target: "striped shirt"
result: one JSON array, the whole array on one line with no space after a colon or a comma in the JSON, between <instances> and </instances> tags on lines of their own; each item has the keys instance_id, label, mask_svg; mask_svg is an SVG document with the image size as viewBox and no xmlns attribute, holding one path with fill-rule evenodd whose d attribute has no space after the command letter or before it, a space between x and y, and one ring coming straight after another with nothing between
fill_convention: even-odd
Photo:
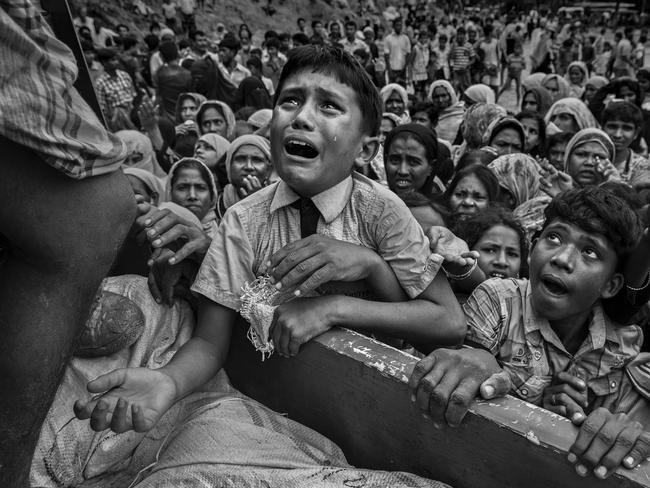
<instances>
[{"instance_id":1,"label":"striped shirt","mask_svg":"<svg viewBox=\"0 0 650 488\"><path fill-rule=\"evenodd\" d=\"M0 135L33 150L48 164L70 177L81 178L113 172L118 169L126 154L126 147L118 138L106 131L99 119L73 86L77 73L77 67L74 57L68 47L56 38L37 8L28 0L0 0L0 57L3 67L0 71Z\"/></svg>"},{"instance_id":2,"label":"striped shirt","mask_svg":"<svg viewBox=\"0 0 650 488\"><path fill-rule=\"evenodd\" d=\"M428 240L404 203L391 191L355 172L351 177L311 198L321 214L317 228L318 234L369 248L378 253L392 268L404 291L412 298L422 293L434 279L442 262L442 256L430 253ZM192 289L219 304L236 310L240 308L241 287L266 273L266 263L272 255L288 244L301 238L299 210L291 204L300 198L285 182L279 181L242 200L228 209L198 273ZM365 298L369 296L365 283L347 283L331 282L316 290L318 295L342 294ZM287 297L294 290L285 290Z\"/></svg>"},{"instance_id":3,"label":"striped shirt","mask_svg":"<svg viewBox=\"0 0 650 488\"><path fill-rule=\"evenodd\" d=\"M470 43L466 43L461 46L457 44L453 45L450 52L449 57L450 62L452 70L456 71L463 70L467 69L475 55L475 51Z\"/></svg>"},{"instance_id":4,"label":"striped shirt","mask_svg":"<svg viewBox=\"0 0 650 488\"><path fill-rule=\"evenodd\" d=\"M528 280L502 279L495 278L486 281L477 288L463 306L468 326L466 341L479 345L489 350L510 375L513 382L512 394L531 403L541 405L544 389L549 386L557 373L565 371L584 380L588 384L590 404L599 398L618 393L624 374L624 367L639 353L643 338L641 330L637 325L621 326L611 321L603 312L599 303L594 306L587 337L574 356L569 353L547 321L536 314L531 301L532 288Z\"/></svg>"}]
</instances>

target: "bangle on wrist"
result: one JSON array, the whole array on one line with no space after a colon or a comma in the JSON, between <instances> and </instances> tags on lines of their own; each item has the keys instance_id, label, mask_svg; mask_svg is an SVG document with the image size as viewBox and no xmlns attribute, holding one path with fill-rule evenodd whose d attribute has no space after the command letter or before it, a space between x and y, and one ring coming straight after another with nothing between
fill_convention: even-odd
<instances>
[{"instance_id":1,"label":"bangle on wrist","mask_svg":"<svg viewBox=\"0 0 650 488\"><path fill-rule=\"evenodd\" d=\"M444 267L444 265L442 268L446 275L448 279L456 280L458 281L466 279L472 274L475 269L477 265L477 260L474 260L473 264L470 267L467 271L461 274L457 275L452 274L447 271Z\"/></svg>"},{"instance_id":2,"label":"bangle on wrist","mask_svg":"<svg viewBox=\"0 0 650 488\"><path fill-rule=\"evenodd\" d=\"M648 287L650 283L650 274L648 274L645 279L641 287L633 287L628 284L626 284L626 288L630 291L635 291L633 292L641 291Z\"/></svg>"}]
</instances>

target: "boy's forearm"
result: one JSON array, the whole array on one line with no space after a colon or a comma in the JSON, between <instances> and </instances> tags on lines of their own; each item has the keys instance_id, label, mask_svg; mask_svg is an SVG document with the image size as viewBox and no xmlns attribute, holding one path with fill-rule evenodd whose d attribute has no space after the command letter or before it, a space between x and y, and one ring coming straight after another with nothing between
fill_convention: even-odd
<instances>
[{"instance_id":1,"label":"boy's forearm","mask_svg":"<svg viewBox=\"0 0 650 488\"><path fill-rule=\"evenodd\" d=\"M200 303L197 323L192 338L178 350L168 365L160 370L169 375L175 382L178 400L191 393L211 379L224 365L229 348L232 329L237 316L235 311L222 306L203 298Z\"/></svg>"}]
</instances>

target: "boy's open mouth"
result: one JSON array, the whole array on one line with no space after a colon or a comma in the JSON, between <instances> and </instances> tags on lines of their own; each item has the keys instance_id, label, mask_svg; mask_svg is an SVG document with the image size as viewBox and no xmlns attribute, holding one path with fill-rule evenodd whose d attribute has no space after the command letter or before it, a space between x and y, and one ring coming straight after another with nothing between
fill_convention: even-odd
<instances>
[{"instance_id":1,"label":"boy's open mouth","mask_svg":"<svg viewBox=\"0 0 650 488\"><path fill-rule=\"evenodd\" d=\"M560 279L555 277L551 275L545 275L540 279L543 285L550 294L558 296L564 295L568 293L568 290L566 286Z\"/></svg>"},{"instance_id":2,"label":"boy's open mouth","mask_svg":"<svg viewBox=\"0 0 650 488\"><path fill-rule=\"evenodd\" d=\"M317 157L319 155L319 151L312 145L306 141L294 139L289 139L284 143L285 150L288 154L292 156L296 156L308 159L312 159Z\"/></svg>"}]
</instances>

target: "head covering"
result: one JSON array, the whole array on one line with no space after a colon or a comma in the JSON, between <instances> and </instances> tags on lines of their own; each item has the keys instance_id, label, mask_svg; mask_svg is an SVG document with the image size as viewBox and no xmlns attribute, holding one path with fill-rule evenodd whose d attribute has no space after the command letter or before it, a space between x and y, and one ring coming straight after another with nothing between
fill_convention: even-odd
<instances>
[{"instance_id":1,"label":"head covering","mask_svg":"<svg viewBox=\"0 0 650 488\"><path fill-rule=\"evenodd\" d=\"M253 134L246 134L235 139L230 145L226 154L226 160L225 162L228 179L231 180L231 165L233 157L239 148L245 145L252 145L260 149L267 158L270 165L271 163L270 142L265 138L261 136Z\"/></svg>"},{"instance_id":2,"label":"head covering","mask_svg":"<svg viewBox=\"0 0 650 488\"><path fill-rule=\"evenodd\" d=\"M148 171L159 177L164 177L165 173L159 165L156 159L152 143L148 136L138 131L132 130L122 130L115 133L127 146L127 156L137 152L142 154L142 160L130 166Z\"/></svg>"},{"instance_id":3,"label":"head covering","mask_svg":"<svg viewBox=\"0 0 650 488\"><path fill-rule=\"evenodd\" d=\"M555 74L548 74L542 81L541 86L548 89L547 85L554 80L557 81L558 86L558 90L557 94L553 96L553 94L551 93L553 101L556 101L568 97L570 92L570 87L568 83L564 78L559 75Z\"/></svg>"},{"instance_id":4,"label":"head covering","mask_svg":"<svg viewBox=\"0 0 650 488\"><path fill-rule=\"evenodd\" d=\"M524 100L528 94L532 94L535 98L538 106L537 111L542 117L544 117L553 103L551 94L544 88L540 86L525 89L524 94L522 98L522 105L523 107Z\"/></svg>"},{"instance_id":5,"label":"head covering","mask_svg":"<svg viewBox=\"0 0 650 488\"><path fill-rule=\"evenodd\" d=\"M476 84L467 88L464 93L467 98L471 99L475 103L481 103L495 104L495 95L493 90L488 86L484 84Z\"/></svg>"},{"instance_id":6,"label":"head covering","mask_svg":"<svg viewBox=\"0 0 650 488\"><path fill-rule=\"evenodd\" d=\"M383 112L382 115L382 119L386 118L390 120L394 123L396 127L402 124L402 120L400 117L393 113L389 112Z\"/></svg>"},{"instance_id":7,"label":"head covering","mask_svg":"<svg viewBox=\"0 0 650 488\"><path fill-rule=\"evenodd\" d=\"M528 90L532 88L541 87L543 79L547 76L547 73L538 72L530 75L526 77L522 80L522 87L524 90Z\"/></svg>"},{"instance_id":8,"label":"head covering","mask_svg":"<svg viewBox=\"0 0 650 488\"><path fill-rule=\"evenodd\" d=\"M606 85L610 82L608 78L607 78L603 76L595 75L591 77L586 81L585 86L589 85L594 87L597 91L598 90Z\"/></svg>"},{"instance_id":9,"label":"head covering","mask_svg":"<svg viewBox=\"0 0 650 488\"><path fill-rule=\"evenodd\" d=\"M564 167L564 171L568 171L569 160L574 150L583 145L590 142L595 142L602 146L604 150L608 153L608 159L613 162L615 157L615 146L607 134L601 130L596 128L587 128L580 131L574 135L567 145L565 150Z\"/></svg>"},{"instance_id":10,"label":"head covering","mask_svg":"<svg viewBox=\"0 0 650 488\"><path fill-rule=\"evenodd\" d=\"M597 128L599 125L592 113L584 102L577 98L565 98L557 101L551 106L544 119L547 124L557 115L564 113L573 116L577 124L579 130L590 128Z\"/></svg>"},{"instance_id":11,"label":"head covering","mask_svg":"<svg viewBox=\"0 0 650 488\"><path fill-rule=\"evenodd\" d=\"M521 123L513 117L507 115L493 120L488 126L483 136L482 142L484 146L490 146L494 137L502 130L506 128L511 128L517 131L521 138L522 144L525 143L526 138L524 129Z\"/></svg>"},{"instance_id":12,"label":"head covering","mask_svg":"<svg viewBox=\"0 0 650 488\"><path fill-rule=\"evenodd\" d=\"M226 133L225 138L231 142L235 136L235 129L236 123L234 114L231 108L224 102L217 100L207 100L200 105L195 117L199 132L199 134L203 134L200 120L207 109L211 108L215 108L218 112L222 114L226 122Z\"/></svg>"},{"instance_id":13,"label":"head covering","mask_svg":"<svg viewBox=\"0 0 650 488\"><path fill-rule=\"evenodd\" d=\"M159 197L158 203L161 203L165 196L165 185L162 180L149 171L135 167L124 167L123 173L137 178L144 183L147 188L153 193L157 193Z\"/></svg>"},{"instance_id":14,"label":"head covering","mask_svg":"<svg viewBox=\"0 0 650 488\"><path fill-rule=\"evenodd\" d=\"M500 186L508 190L515 197L515 207L516 207L531 199L540 195L540 168L535 159L528 155L520 153L499 156L487 166L497 177Z\"/></svg>"},{"instance_id":15,"label":"head covering","mask_svg":"<svg viewBox=\"0 0 650 488\"><path fill-rule=\"evenodd\" d=\"M580 98L584 90L584 87L587 81L589 74L587 67L585 63L581 61L575 61L570 63L568 67L565 75L565 79L569 85L570 89L569 96L574 97ZM578 68L582 73L582 81L578 84L573 84L570 79L570 75L569 72L573 68Z\"/></svg>"},{"instance_id":16,"label":"head covering","mask_svg":"<svg viewBox=\"0 0 650 488\"><path fill-rule=\"evenodd\" d=\"M460 103L454 89L448 81L444 80L436 80L430 86L428 92L428 101L432 101L432 95L435 89L441 87L448 93L451 99L451 105L438 113L438 120L436 126L436 132L440 138L453 144L456 138L460 126L463 120L465 113L465 109L464 104Z\"/></svg>"},{"instance_id":17,"label":"head covering","mask_svg":"<svg viewBox=\"0 0 650 488\"><path fill-rule=\"evenodd\" d=\"M260 109L252 114L248 119L247 123L256 129L259 129L263 127L268 124L271 120L273 112L272 109Z\"/></svg>"},{"instance_id":18,"label":"head covering","mask_svg":"<svg viewBox=\"0 0 650 488\"><path fill-rule=\"evenodd\" d=\"M551 197L547 195L540 195L527 201L515 208L513 212L513 216L518 223L524 228L529 245L530 244L534 235L541 230L545 221L545 216L544 211L550 202L551 201Z\"/></svg>"},{"instance_id":19,"label":"head covering","mask_svg":"<svg viewBox=\"0 0 650 488\"><path fill-rule=\"evenodd\" d=\"M172 29L168 28L165 28L161 29L159 37L161 39L166 36L170 36L175 37L175 33Z\"/></svg>"},{"instance_id":20,"label":"head covering","mask_svg":"<svg viewBox=\"0 0 650 488\"><path fill-rule=\"evenodd\" d=\"M190 99L194 101L198 109L202 103L206 101L206 97L198 93L192 92L186 92L179 95L176 103L175 114L175 118L176 124L180 124L184 122L181 118L181 108L183 103L186 99Z\"/></svg>"},{"instance_id":21,"label":"head covering","mask_svg":"<svg viewBox=\"0 0 650 488\"><path fill-rule=\"evenodd\" d=\"M386 102L394 92L397 92L404 104L404 112L402 116L400 116L401 123L405 123L410 122L410 116L408 110L408 105L409 101L407 92L405 88L399 84L395 83L389 83L380 89L380 94L382 101L383 106L385 107Z\"/></svg>"},{"instance_id":22,"label":"head covering","mask_svg":"<svg viewBox=\"0 0 650 488\"><path fill-rule=\"evenodd\" d=\"M462 129L463 138L466 145L466 151L476 149L482 146L483 136L491 122L496 119L505 117L507 114L506 110L502 106L494 104L478 103L468 108L465 114Z\"/></svg>"},{"instance_id":23,"label":"head covering","mask_svg":"<svg viewBox=\"0 0 650 488\"><path fill-rule=\"evenodd\" d=\"M213 133L209 133L203 135L199 137L198 141L202 141L208 144L217 152L217 161L226 153L231 144L228 140L221 136L217 134Z\"/></svg>"}]
</instances>

